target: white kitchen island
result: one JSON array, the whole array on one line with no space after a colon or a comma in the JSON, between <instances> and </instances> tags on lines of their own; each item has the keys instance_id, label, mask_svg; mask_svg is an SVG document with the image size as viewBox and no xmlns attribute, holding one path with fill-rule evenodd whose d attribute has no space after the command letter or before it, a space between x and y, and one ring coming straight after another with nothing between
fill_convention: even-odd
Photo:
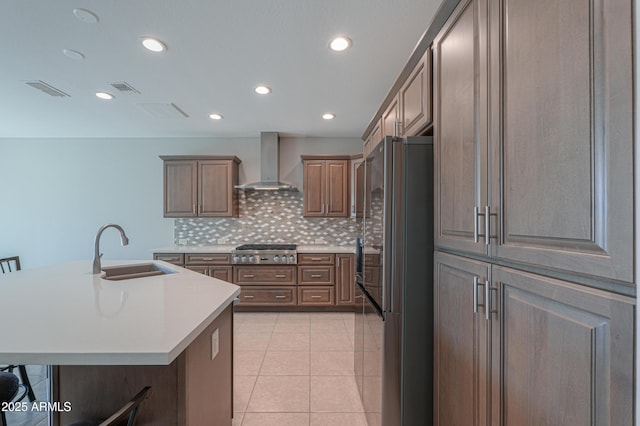
<instances>
[{"instance_id":1,"label":"white kitchen island","mask_svg":"<svg viewBox=\"0 0 640 426\"><path fill-rule=\"evenodd\" d=\"M232 407L232 383L233 301L241 291L238 286L156 260L156 265L170 273L156 276L117 281L109 281L91 273L91 262L75 262L0 275L0 318L7 331L0 340L0 364L31 364L54 365L52 402L71 402L72 411L53 413L54 424L63 425L77 420L107 417L143 387L148 385L153 387L139 414L137 425L231 425ZM144 261L105 261L103 266L148 263Z\"/></svg>"}]
</instances>

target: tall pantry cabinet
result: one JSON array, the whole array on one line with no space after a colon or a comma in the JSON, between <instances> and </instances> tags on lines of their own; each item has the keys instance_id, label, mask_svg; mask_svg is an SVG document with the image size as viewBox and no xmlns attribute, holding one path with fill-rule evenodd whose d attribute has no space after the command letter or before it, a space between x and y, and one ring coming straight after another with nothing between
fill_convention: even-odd
<instances>
[{"instance_id":1,"label":"tall pantry cabinet","mask_svg":"<svg viewBox=\"0 0 640 426\"><path fill-rule=\"evenodd\" d=\"M585 424L628 425L633 424L634 344L635 288L634 281L633 126L632 0L563 0L536 2L528 0L462 0L433 42L434 74L434 108L436 272L435 277L436 322L435 339L435 423L439 425L462 424L491 425Z\"/></svg>"}]
</instances>

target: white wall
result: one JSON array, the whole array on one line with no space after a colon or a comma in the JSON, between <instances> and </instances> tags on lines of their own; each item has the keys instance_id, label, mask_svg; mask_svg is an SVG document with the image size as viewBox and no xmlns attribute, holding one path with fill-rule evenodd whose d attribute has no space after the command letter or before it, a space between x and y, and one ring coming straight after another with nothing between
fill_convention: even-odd
<instances>
[{"instance_id":1,"label":"white wall","mask_svg":"<svg viewBox=\"0 0 640 426\"><path fill-rule=\"evenodd\" d=\"M28 268L67 261L93 258L93 238L99 227L106 223L116 223L122 225L131 240L129 246L121 247L118 232L110 229L103 234L101 246L105 259L149 259L154 248L171 245L173 241L173 220L162 217L162 163L158 155L185 155L192 154L237 155L242 161L240 168L240 183L259 180L259 141L257 137L232 139L184 138L147 139L143 138L41 139L0 139L0 257L19 255L24 268ZM294 162L300 163L299 154L290 156L288 150L306 153L325 153L324 149L341 147L349 152L357 152L361 145L359 139L320 140L284 139L281 145L281 168L292 171L291 179L301 184L301 170Z\"/></svg>"}]
</instances>

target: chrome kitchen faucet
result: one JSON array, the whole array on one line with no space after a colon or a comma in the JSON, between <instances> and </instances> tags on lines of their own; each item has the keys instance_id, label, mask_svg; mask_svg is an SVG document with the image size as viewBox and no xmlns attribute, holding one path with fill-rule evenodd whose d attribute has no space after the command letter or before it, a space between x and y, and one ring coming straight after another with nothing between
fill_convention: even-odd
<instances>
[{"instance_id":1,"label":"chrome kitchen faucet","mask_svg":"<svg viewBox=\"0 0 640 426\"><path fill-rule=\"evenodd\" d=\"M93 274L101 274L101 260L102 254L99 249L99 244L100 238L104 230L110 227L116 228L120 232L121 236L121 243L123 247L129 244L129 240L125 233L124 229L120 226L116 224L104 224L98 231L95 238L95 249L93 263Z\"/></svg>"}]
</instances>

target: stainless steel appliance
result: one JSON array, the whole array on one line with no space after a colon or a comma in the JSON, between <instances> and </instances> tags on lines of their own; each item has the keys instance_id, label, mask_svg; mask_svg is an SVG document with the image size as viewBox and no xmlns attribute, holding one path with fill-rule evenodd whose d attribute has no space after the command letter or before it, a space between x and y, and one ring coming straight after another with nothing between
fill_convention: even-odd
<instances>
[{"instance_id":1,"label":"stainless steel appliance","mask_svg":"<svg viewBox=\"0 0 640 426\"><path fill-rule=\"evenodd\" d=\"M398 138L386 137L365 160L365 211L363 223L363 239L358 239L356 273L358 311L356 315L355 360L356 378L369 426L431 425L433 420L432 408L433 390L433 193L433 146L431 137Z\"/></svg>"},{"instance_id":2,"label":"stainless steel appliance","mask_svg":"<svg viewBox=\"0 0 640 426\"><path fill-rule=\"evenodd\" d=\"M289 264L293 265L297 264L296 244L245 244L237 247L232 252L232 264Z\"/></svg>"}]
</instances>

